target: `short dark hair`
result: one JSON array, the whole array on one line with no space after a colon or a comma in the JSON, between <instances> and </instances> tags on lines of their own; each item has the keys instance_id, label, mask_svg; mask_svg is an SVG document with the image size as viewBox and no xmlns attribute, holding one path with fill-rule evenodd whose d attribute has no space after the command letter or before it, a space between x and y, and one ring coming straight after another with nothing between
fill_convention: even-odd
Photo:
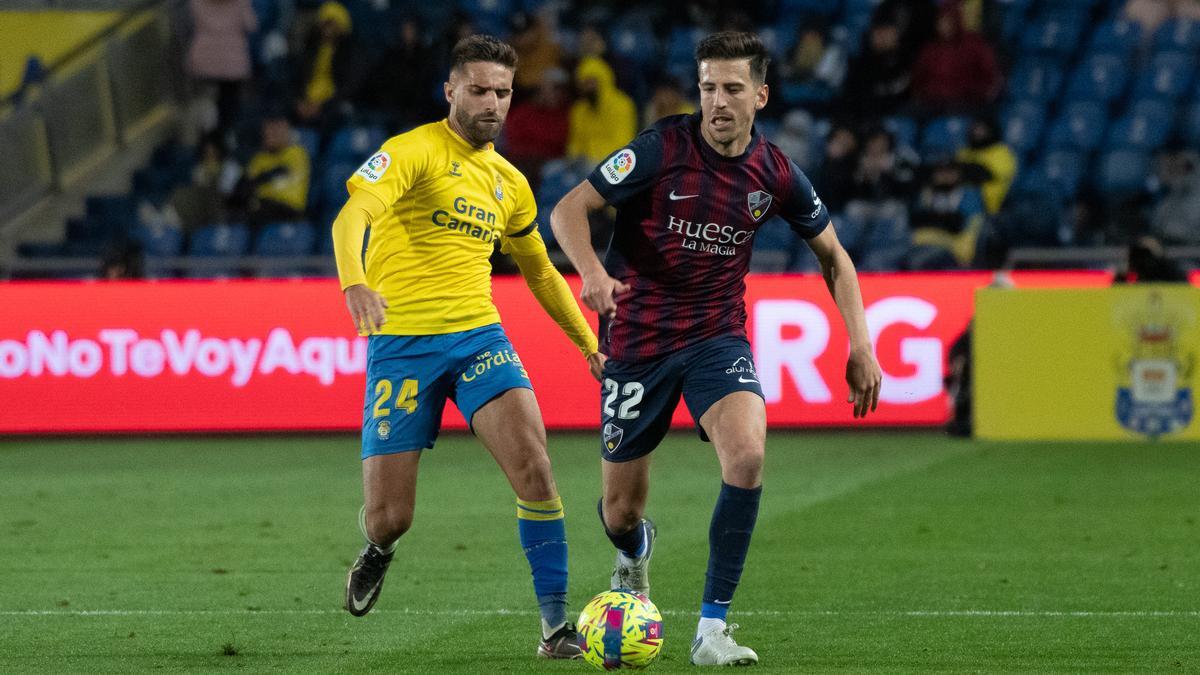
<instances>
[{"instance_id":1,"label":"short dark hair","mask_svg":"<svg viewBox=\"0 0 1200 675\"><path fill-rule=\"evenodd\" d=\"M748 32L722 31L708 36L699 42L695 52L697 64L706 60L733 60L748 59L752 77L758 84L765 81L767 68L770 62L770 54L756 34Z\"/></svg>"},{"instance_id":2,"label":"short dark hair","mask_svg":"<svg viewBox=\"0 0 1200 675\"><path fill-rule=\"evenodd\" d=\"M461 69L465 64L475 62L487 62L500 64L515 71L518 59L515 49L507 43L491 35L477 34L460 39L452 51L451 70L456 71Z\"/></svg>"}]
</instances>

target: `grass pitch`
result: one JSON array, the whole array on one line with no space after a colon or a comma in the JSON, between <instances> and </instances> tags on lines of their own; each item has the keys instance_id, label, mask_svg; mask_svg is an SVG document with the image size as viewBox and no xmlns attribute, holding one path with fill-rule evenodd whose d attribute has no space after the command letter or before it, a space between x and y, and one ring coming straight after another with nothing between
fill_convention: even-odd
<instances>
[{"instance_id":1,"label":"grass pitch","mask_svg":"<svg viewBox=\"0 0 1200 675\"><path fill-rule=\"evenodd\" d=\"M518 544L512 495L498 469L472 437L450 435L423 458L416 523L403 541L375 611L359 620L339 609L346 570L361 546L355 523L361 490L356 437L347 436L50 440L8 439L0 448L0 672L331 672L526 673L589 672L587 664L535 661L537 619L527 567ZM746 571L731 613L740 641L758 650L762 670L774 672L1200 672L1200 449L1188 444L987 444L922 433L774 434L770 435L763 504ZM656 452L650 508L661 532L651 573L654 599L665 615L665 649L653 671L684 672L706 568L708 523L720 478L711 448L680 432ZM574 610L607 584L613 554L594 513L600 485L596 441L591 435L554 434L550 443L568 520Z\"/></svg>"}]
</instances>

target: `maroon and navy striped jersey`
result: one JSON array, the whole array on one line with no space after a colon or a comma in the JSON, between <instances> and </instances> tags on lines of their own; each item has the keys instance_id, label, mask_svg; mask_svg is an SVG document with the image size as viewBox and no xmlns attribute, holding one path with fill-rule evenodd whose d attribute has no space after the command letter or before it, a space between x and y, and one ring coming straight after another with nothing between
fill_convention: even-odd
<instances>
[{"instance_id":1,"label":"maroon and navy striped jersey","mask_svg":"<svg viewBox=\"0 0 1200 675\"><path fill-rule=\"evenodd\" d=\"M814 238L830 224L829 214L801 169L756 130L744 154L730 158L719 155L700 135L700 114L665 117L605 160L587 178L617 213L614 235L604 264L609 274L631 286L631 290L618 296L616 316L601 328L602 352L621 361L642 361L662 356L708 338L727 335L746 336L745 277L748 273L754 234L769 219L780 215L801 237Z\"/></svg>"}]
</instances>

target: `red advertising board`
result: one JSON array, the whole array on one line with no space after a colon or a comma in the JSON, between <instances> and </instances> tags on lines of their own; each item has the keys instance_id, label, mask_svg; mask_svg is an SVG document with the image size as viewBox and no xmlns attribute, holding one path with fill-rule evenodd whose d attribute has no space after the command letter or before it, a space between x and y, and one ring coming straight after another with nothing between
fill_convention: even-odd
<instances>
[{"instance_id":1,"label":"red advertising board","mask_svg":"<svg viewBox=\"0 0 1200 675\"><path fill-rule=\"evenodd\" d=\"M351 430L360 427L364 390L365 340L354 335L335 281L287 280L125 282L13 282L0 284L0 433L305 430ZM849 340L821 278L809 275L755 276L747 280L748 328L772 426L929 425L946 421L947 407L942 383L946 350L971 319L973 290L991 282L992 273L861 276L868 322L885 376L880 409L863 423L853 421L843 375ZM494 297L509 335L530 373L549 428L593 428L598 422L599 385L589 377L583 359L540 308L519 277L494 279ZM1112 276L1102 273L1025 273L1012 275L1018 286L1108 286ZM444 416L448 428L466 428L457 412ZM683 405L675 422L689 424Z\"/></svg>"}]
</instances>

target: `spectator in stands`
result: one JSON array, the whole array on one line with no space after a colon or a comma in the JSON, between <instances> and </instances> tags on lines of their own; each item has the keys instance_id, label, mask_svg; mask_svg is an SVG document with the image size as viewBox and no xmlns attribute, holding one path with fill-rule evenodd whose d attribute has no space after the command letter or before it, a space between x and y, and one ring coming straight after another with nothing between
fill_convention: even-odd
<instances>
[{"instance_id":1,"label":"spectator in stands","mask_svg":"<svg viewBox=\"0 0 1200 675\"><path fill-rule=\"evenodd\" d=\"M539 176L541 167L547 161L565 156L568 135L570 104L568 92L569 77L560 67L543 71L541 84L533 98L529 97L511 107L504 130L506 141L506 157L533 181Z\"/></svg>"},{"instance_id":2,"label":"spectator in stands","mask_svg":"<svg viewBox=\"0 0 1200 675\"><path fill-rule=\"evenodd\" d=\"M933 156L928 177L919 192L910 214L913 248L909 262L910 268L919 270L946 269L969 266L975 258L976 245L985 217L982 199L976 189L965 182L961 167L951 155Z\"/></svg>"},{"instance_id":3,"label":"spectator in stands","mask_svg":"<svg viewBox=\"0 0 1200 675\"><path fill-rule=\"evenodd\" d=\"M294 142L291 127L287 118L281 115L271 115L264 120L262 130L262 147L250 160L236 195L244 206L248 225L256 232L269 222L301 220L306 209L310 177L310 159L304 148Z\"/></svg>"},{"instance_id":4,"label":"spectator in stands","mask_svg":"<svg viewBox=\"0 0 1200 675\"><path fill-rule=\"evenodd\" d=\"M831 40L827 23L820 19L801 22L798 27L796 44L780 66L780 76L785 90L785 101L794 104L818 105L828 101L839 91L846 74L847 58L845 49L839 44Z\"/></svg>"},{"instance_id":5,"label":"spectator in stands","mask_svg":"<svg viewBox=\"0 0 1200 675\"><path fill-rule=\"evenodd\" d=\"M1130 243L1124 270L1118 273L1114 281L1118 283L1180 282L1188 282L1188 275L1179 264L1167 257L1163 243L1151 236L1137 237Z\"/></svg>"},{"instance_id":6,"label":"spectator in stands","mask_svg":"<svg viewBox=\"0 0 1200 675\"><path fill-rule=\"evenodd\" d=\"M922 110L941 114L950 109L976 109L995 100L1002 87L1002 80L994 51L981 34L964 30L959 3L951 0L940 8L936 25L936 38L923 48L913 68L912 83L914 100Z\"/></svg>"},{"instance_id":7,"label":"spectator in stands","mask_svg":"<svg viewBox=\"0 0 1200 675\"><path fill-rule=\"evenodd\" d=\"M519 91L532 91L540 88L544 80L544 75L547 71L559 68L562 60L562 49L556 37L556 20L557 14L553 11L546 10L526 16L526 24L514 37L512 42L518 54L519 67L514 77L515 88Z\"/></svg>"},{"instance_id":8,"label":"spectator in stands","mask_svg":"<svg viewBox=\"0 0 1200 675\"><path fill-rule=\"evenodd\" d=\"M648 127L664 117L681 114L690 114L696 111L696 106L687 98L679 84L673 77L665 76L656 85L650 100L645 107L642 118L642 128Z\"/></svg>"},{"instance_id":9,"label":"spectator in stands","mask_svg":"<svg viewBox=\"0 0 1200 675\"><path fill-rule=\"evenodd\" d=\"M641 101L648 97L647 86L643 70L636 62L618 53L611 52L601 29L590 25L585 27L578 33L577 50L580 62L588 57L600 59L612 70L616 87L636 100Z\"/></svg>"},{"instance_id":10,"label":"spectator in stands","mask_svg":"<svg viewBox=\"0 0 1200 675\"><path fill-rule=\"evenodd\" d=\"M631 139L637 132L637 113L635 105L630 97L616 87L612 69L601 59L594 57L586 57L580 60L575 72L575 81L580 98L572 105L569 117L569 131L567 154L571 159L581 159L591 164L598 163Z\"/></svg>"},{"instance_id":11,"label":"spectator in stands","mask_svg":"<svg viewBox=\"0 0 1200 675\"><path fill-rule=\"evenodd\" d=\"M171 197L171 204L178 216L180 224L186 232L222 220L225 215L225 203L232 193L242 172L236 162L228 157L224 147L223 136L214 132L205 136L199 148L196 165L193 169L191 183L176 188Z\"/></svg>"},{"instance_id":12,"label":"spectator in stands","mask_svg":"<svg viewBox=\"0 0 1200 675\"><path fill-rule=\"evenodd\" d=\"M1185 19L1193 21L1200 21L1200 3L1193 0L1128 0L1122 10L1122 18L1140 25L1142 29L1142 35L1148 39L1152 38L1159 27L1169 19Z\"/></svg>"},{"instance_id":13,"label":"spectator in stands","mask_svg":"<svg viewBox=\"0 0 1200 675\"><path fill-rule=\"evenodd\" d=\"M216 128L221 131L229 130L234 121L240 105L242 85L251 77L251 59L249 37L259 26L250 0L189 0L188 9L193 32L186 59L186 70L203 88L215 92L217 113Z\"/></svg>"},{"instance_id":14,"label":"spectator in stands","mask_svg":"<svg viewBox=\"0 0 1200 675\"><path fill-rule=\"evenodd\" d=\"M817 159L814 155L813 129L814 123L812 115L806 110L799 108L791 109L784 117L780 129L772 137L772 142L804 171L808 173L812 171Z\"/></svg>"},{"instance_id":15,"label":"spectator in stands","mask_svg":"<svg viewBox=\"0 0 1200 675\"><path fill-rule=\"evenodd\" d=\"M1191 149L1168 151L1159 158L1159 179L1167 192L1154 208L1151 220L1151 232L1168 245L1200 246L1200 155Z\"/></svg>"},{"instance_id":16,"label":"spectator in stands","mask_svg":"<svg viewBox=\"0 0 1200 675\"><path fill-rule=\"evenodd\" d=\"M872 12L872 24L881 23L895 25L898 31L899 50L908 64L915 61L922 48L934 37L938 3L934 0L882 0Z\"/></svg>"},{"instance_id":17,"label":"spectator in stands","mask_svg":"<svg viewBox=\"0 0 1200 675\"><path fill-rule=\"evenodd\" d=\"M339 122L341 104L349 99L354 92L356 62L352 53L351 33L352 25L350 14L345 6L334 0L328 0L320 5L317 14L317 24L309 35L300 56L297 80L299 97L295 108L300 123L328 130Z\"/></svg>"},{"instance_id":18,"label":"spectator in stands","mask_svg":"<svg viewBox=\"0 0 1200 675\"><path fill-rule=\"evenodd\" d=\"M108 245L102 254L101 259L100 278L106 280L141 279L144 275L144 256L141 247L134 242L126 240Z\"/></svg>"},{"instance_id":19,"label":"spectator in stands","mask_svg":"<svg viewBox=\"0 0 1200 675\"><path fill-rule=\"evenodd\" d=\"M435 91L440 95L439 78L429 57L431 44L423 33L421 25L415 17L406 17L399 23L397 40L377 62L368 79L370 86L362 88L363 103L383 116L389 129L397 132L417 125L436 120L443 116L442 103L433 97Z\"/></svg>"},{"instance_id":20,"label":"spectator in stands","mask_svg":"<svg viewBox=\"0 0 1200 675\"><path fill-rule=\"evenodd\" d=\"M812 176L816 189L831 212L840 214L853 196L854 186L854 176L858 163L859 139L852 127L845 125L837 125L831 129L826 140L825 153L820 171Z\"/></svg>"},{"instance_id":21,"label":"spectator in stands","mask_svg":"<svg viewBox=\"0 0 1200 675\"><path fill-rule=\"evenodd\" d=\"M850 63L843 91L844 101L841 112L849 115L874 119L894 113L907 100L911 84L911 70L912 62L900 49L900 30L894 22L873 23L868 32L867 42L861 54Z\"/></svg>"},{"instance_id":22,"label":"spectator in stands","mask_svg":"<svg viewBox=\"0 0 1200 675\"><path fill-rule=\"evenodd\" d=\"M898 148L894 136L882 127L875 127L865 135L862 152L859 157L853 178L854 183L853 194L854 199L877 204L892 203L902 204L910 199L916 186L919 159L913 151L907 148Z\"/></svg>"},{"instance_id":23,"label":"spectator in stands","mask_svg":"<svg viewBox=\"0 0 1200 675\"><path fill-rule=\"evenodd\" d=\"M968 134L968 147L961 149L958 154L958 160L962 166L965 179L980 188L988 215L998 213L1017 173L1017 157L1002 140L998 122L989 116L978 116L972 121Z\"/></svg>"}]
</instances>

